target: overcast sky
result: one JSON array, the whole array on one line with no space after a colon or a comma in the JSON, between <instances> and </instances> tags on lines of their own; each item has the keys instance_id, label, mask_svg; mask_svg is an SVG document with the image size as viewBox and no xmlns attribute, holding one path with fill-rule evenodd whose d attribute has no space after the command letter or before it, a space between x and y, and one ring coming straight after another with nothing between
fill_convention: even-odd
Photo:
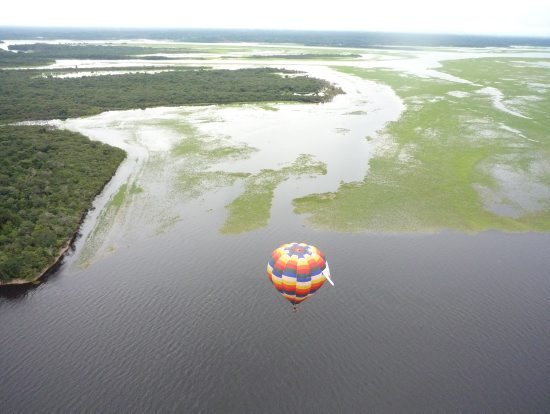
<instances>
[{"instance_id":1,"label":"overcast sky","mask_svg":"<svg viewBox=\"0 0 550 414\"><path fill-rule=\"evenodd\" d=\"M6 26L125 27L223 28L240 28L326 30L387 31L412 32L550 36L550 0L466 0L456 1L432 0L387 0L367 1L339 0L334 2L290 0L263 1L259 0L156 0L152 1L128 0L99 0L89 1L67 0L5 0L0 7L0 25Z\"/></svg>"}]
</instances>

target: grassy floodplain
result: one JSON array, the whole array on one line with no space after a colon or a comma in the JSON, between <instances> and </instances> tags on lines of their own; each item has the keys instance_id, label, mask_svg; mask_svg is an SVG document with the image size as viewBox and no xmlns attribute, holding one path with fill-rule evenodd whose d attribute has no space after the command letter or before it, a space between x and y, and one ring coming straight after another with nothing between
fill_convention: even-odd
<instances>
[{"instance_id":1,"label":"grassy floodplain","mask_svg":"<svg viewBox=\"0 0 550 414\"><path fill-rule=\"evenodd\" d=\"M169 128L180 136L179 140L172 148L170 153L172 161L178 165L176 185L176 191L190 198L196 198L207 192L220 187L229 186L241 179L248 177L248 173L235 172L231 173L219 170L209 170L210 166L225 160L236 160L245 158L256 150L246 145L231 144L220 139L212 138L198 132L197 128L186 122L164 121L159 125Z\"/></svg>"},{"instance_id":2,"label":"grassy floodplain","mask_svg":"<svg viewBox=\"0 0 550 414\"><path fill-rule=\"evenodd\" d=\"M221 229L222 233L240 233L257 229L267 225L270 217L272 202L275 190L280 183L292 177L319 175L327 174L325 164L314 160L311 156L304 154L299 155L291 165L284 166L279 169L264 169L254 175L248 172L228 172L221 170L211 170L210 166L223 161L244 159L257 150L246 145L232 144L220 139L212 138L200 133L194 126L184 122L165 122L161 124L178 132L182 138L173 147L171 151L172 163L178 163L179 167L177 173L176 190L188 197L197 198L209 191L222 187L229 187L240 181L244 186L244 191L226 206L228 214L224 224Z\"/></svg>"},{"instance_id":3,"label":"grassy floodplain","mask_svg":"<svg viewBox=\"0 0 550 414\"><path fill-rule=\"evenodd\" d=\"M311 195L294 201L296 213L308 214L308 221L316 226L342 231L433 231L450 228L468 232L475 232L491 229L506 231L550 231L550 199L548 195L550 144L550 119L547 114L550 103L550 77L548 73L548 60L486 58L445 61L440 71L460 77L468 82L459 83L431 78L424 78L391 70L345 67L341 71L391 86L407 105L407 110L397 122L390 123L382 132L382 138L387 144L385 150L371 161L369 171L363 182L344 184L336 192ZM486 88L497 88L503 99L496 103L493 95Z\"/></svg>"},{"instance_id":4,"label":"grassy floodplain","mask_svg":"<svg viewBox=\"0 0 550 414\"><path fill-rule=\"evenodd\" d=\"M269 220L274 192L278 185L289 178L294 177L320 175L326 174L326 167L323 163L316 161L309 155L302 154L290 165L277 170L266 169L257 174L247 178L245 184L245 191L227 206L228 212L228 216L221 230L224 233L240 233L257 229L266 226Z\"/></svg>"}]
</instances>

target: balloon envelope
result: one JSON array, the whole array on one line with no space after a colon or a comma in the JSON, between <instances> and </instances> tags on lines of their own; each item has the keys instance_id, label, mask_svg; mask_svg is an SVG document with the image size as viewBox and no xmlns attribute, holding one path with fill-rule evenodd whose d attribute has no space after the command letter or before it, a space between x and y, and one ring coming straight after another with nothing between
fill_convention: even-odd
<instances>
[{"instance_id":1,"label":"balloon envelope","mask_svg":"<svg viewBox=\"0 0 550 414\"><path fill-rule=\"evenodd\" d=\"M328 272L328 266L324 255L319 249L314 246L303 243L294 243L284 244L273 251L267 265L267 274L269 279L277 290L289 301L293 304L296 305L313 295L324 283L326 279L324 272Z\"/></svg>"}]
</instances>

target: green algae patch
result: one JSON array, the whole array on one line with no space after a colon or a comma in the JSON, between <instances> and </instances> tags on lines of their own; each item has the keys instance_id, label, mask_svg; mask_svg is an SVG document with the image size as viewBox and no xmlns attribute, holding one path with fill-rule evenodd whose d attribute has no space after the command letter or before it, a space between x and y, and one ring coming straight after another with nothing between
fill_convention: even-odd
<instances>
[{"instance_id":1,"label":"green algae patch","mask_svg":"<svg viewBox=\"0 0 550 414\"><path fill-rule=\"evenodd\" d=\"M80 226L95 198L114 174L126 155L122 150L89 139L80 134L42 126L1 126L0 131L0 259L0 285L29 283L37 280L61 260L63 256L77 238Z\"/></svg>"},{"instance_id":2,"label":"green algae patch","mask_svg":"<svg viewBox=\"0 0 550 414\"><path fill-rule=\"evenodd\" d=\"M243 193L227 206L228 212L228 216L224 224L221 229L221 233L232 234L241 233L267 226L270 216L270 212L275 189L283 182L293 177L321 175L326 174L326 167L324 163L317 162L309 155L303 155L297 158L293 164L278 170L266 169L257 174L248 177L245 182L245 189Z\"/></svg>"},{"instance_id":3,"label":"green algae patch","mask_svg":"<svg viewBox=\"0 0 550 414\"><path fill-rule=\"evenodd\" d=\"M316 161L309 155L300 155L293 163L278 170L266 169L256 174L245 172L233 172L216 169L216 163L227 162L234 162L245 158L258 149L246 145L231 143L222 138L211 137L201 133L195 126L187 122L178 120L177 122L171 121L163 121L162 125L181 135L173 147L171 153L171 159L177 166L175 185L176 191L188 198L198 198L207 193L220 188L233 186L239 182L243 183L245 189L243 193L230 203L227 207L229 214L221 230L222 233L239 233L253 230L267 225L275 189L283 182L293 177L321 175L326 174L326 165Z\"/></svg>"},{"instance_id":4,"label":"green algae patch","mask_svg":"<svg viewBox=\"0 0 550 414\"><path fill-rule=\"evenodd\" d=\"M345 115L358 115L360 116L367 115L367 113L366 111L358 110L359 111L354 111L346 113Z\"/></svg>"},{"instance_id":5,"label":"green algae patch","mask_svg":"<svg viewBox=\"0 0 550 414\"><path fill-rule=\"evenodd\" d=\"M106 207L108 209L112 209L115 211L119 211L126 199L129 192L129 188L127 184L123 184L115 194L109 202Z\"/></svg>"},{"instance_id":6,"label":"green algae patch","mask_svg":"<svg viewBox=\"0 0 550 414\"><path fill-rule=\"evenodd\" d=\"M512 60L473 59L444 62L441 70L472 83L459 83L410 75L404 76L397 71L376 69L339 68L344 72L389 85L403 100L407 108L400 119L387 125L376 140L382 148L370 162L368 174L362 182L342 185L335 193L316 194L294 200L295 212L307 215L307 220L315 226L340 231L432 232L450 228L468 232L477 232L489 229L514 232L550 230L550 191L548 186L550 149L550 121L544 108L550 107L550 88L540 86L550 84L548 71L533 65L519 65Z\"/></svg>"}]
</instances>

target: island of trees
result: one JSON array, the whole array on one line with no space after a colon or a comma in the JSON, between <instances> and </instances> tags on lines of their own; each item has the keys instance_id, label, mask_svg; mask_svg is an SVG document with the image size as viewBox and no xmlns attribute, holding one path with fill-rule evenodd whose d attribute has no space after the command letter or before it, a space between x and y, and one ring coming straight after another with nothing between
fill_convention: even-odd
<instances>
[{"instance_id":1,"label":"island of trees","mask_svg":"<svg viewBox=\"0 0 550 414\"><path fill-rule=\"evenodd\" d=\"M213 70L205 68L192 68L186 67L158 73L131 73L116 75L88 76L75 78L57 78L55 72L50 73L34 70L8 70L0 71L0 121L14 122L28 120L44 120L93 115L109 110L135 109L159 106L261 102L305 102L318 103L327 101L343 91L326 81L305 76L285 76L295 72L278 69L268 69Z\"/></svg>"}]
</instances>

